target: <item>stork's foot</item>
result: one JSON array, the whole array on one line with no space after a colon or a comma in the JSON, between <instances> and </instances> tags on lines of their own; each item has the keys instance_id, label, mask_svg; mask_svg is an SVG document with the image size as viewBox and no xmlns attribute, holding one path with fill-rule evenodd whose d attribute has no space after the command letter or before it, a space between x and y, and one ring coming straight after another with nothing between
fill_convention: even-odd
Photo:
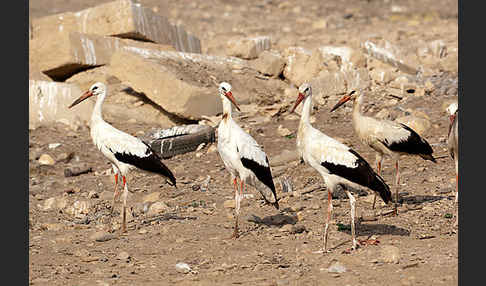
<instances>
[{"instance_id":1,"label":"stork's foot","mask_svg":"<svg viewBox=\"0 0 486 286\"><path fill-rule=\"evenodd\" d=\"M348 248L342 251L342 254L350 254L358 248L358 246L354 247Z\"/></svg>"},{"instance_id":2,"label":"stork's foot","mask_svg":"<svg viewBox=\"0 0 486 286\"><path fill-rule=\"evenodd\" d=\"M238 228L235 228L234 232L233 233L228 239L233 239L235 240L239 238L239 233Z\"/></svg>"}]
</instances>

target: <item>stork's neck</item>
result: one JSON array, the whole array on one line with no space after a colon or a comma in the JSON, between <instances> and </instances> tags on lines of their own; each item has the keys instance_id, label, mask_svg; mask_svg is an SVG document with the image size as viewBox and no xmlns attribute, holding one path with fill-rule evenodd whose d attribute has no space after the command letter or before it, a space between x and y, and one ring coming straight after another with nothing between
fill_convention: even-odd
<instances>
[{"instance_id":1,"label":"stork's neck","mask_svg":"<svg viewBox=\"0 0 486 286\"><path fill-rule=\"evenodd\" d=\"M231 119L232 117L232 105L231 101L224 96L222 96L223 112L223 119Z\"/></svg>"},{"instance_id":2,"label":"stork's neck","mask_svg":"<svg viewBox=\"0 0 486 286\"><path fill-rule=\"evenodd\" d=\"M102 94L97 96L97 100L94 107L91 119L92 121L97 120L103 120L102 113L102 105L104 101L106 95L106 91Z\"/></svg>"},{"instance_id":3,"label":"stork's neck","mask_svg":"<svg viewBox=\"0 0 486 286\"><path fill-rule=\"evenodd\" d=\"M300 122L300 125L305 124L310 124L310 118L312 107L312 94L309 94L303 101L303 105Z\"/></svg>"},{"instance_id":4,"label":"stork's neck","mask_svg":"<svg viewBox=\"0 0 486 286\"><path fill-rule=\"evenodd\" d=\"M359 122L359 118L363 116L361 113L362 96L359 96L354 100L353 105L352 117L354 122Z\"/></svg>"}]
</instances>

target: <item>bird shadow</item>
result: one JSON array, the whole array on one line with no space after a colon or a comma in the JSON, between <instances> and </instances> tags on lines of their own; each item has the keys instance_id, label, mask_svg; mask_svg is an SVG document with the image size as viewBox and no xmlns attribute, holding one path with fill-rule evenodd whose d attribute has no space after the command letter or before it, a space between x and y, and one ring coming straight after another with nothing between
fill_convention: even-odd
<instances>
[{"instance_id":1,"label":"bird shadow","mask_svg":"<svg viewBox=\"0 0 486 286\"><path fill-rule=\"evenodd\" d=\"M405 203L411 205L420 205L427 202L433 202L445 199L448 197L444 196L424 195L414 195L412 196L402 196L401 199L399 197L399 202L401 203Z\"/></svg>"},{"instance_id":2,"label":"bird shadow","mask_svg":"<svg viewBox=\"0 0 486 286\"><path fill-rule=\"evenodd\" d=\"M296 216L287 215L285 214L279 213L279 214L268 216L261 218L255 215L251 215L246 219L250 222L252 222L256 224L263 225L270 227L279 227L284 225L289 224L293 225L297 223L298 220Z\"/></svg>"},{"instance_id":3,"label":"bird shadow","mask_svg":"<svg viewBox=\"0 0 486 286\"><path fill-rule=\"evenodd\" d=\"M360 223L362 224L356 224L356 230L357 234L361 236L380 235L385 235L406 236L410 236L410 231L406 229L392 225L382 224L366 224ZM341 224L338 224L338 231L346 233L351 235L351 229L350 224L345 225Z\"/></svg>"}]
</instances>

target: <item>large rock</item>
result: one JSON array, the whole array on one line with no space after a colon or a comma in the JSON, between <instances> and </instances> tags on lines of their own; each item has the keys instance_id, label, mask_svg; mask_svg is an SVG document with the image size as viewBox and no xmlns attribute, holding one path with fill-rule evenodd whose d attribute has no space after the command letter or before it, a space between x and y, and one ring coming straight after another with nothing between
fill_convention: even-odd
<instances>
[{"instance_id":1,"label":"large rock","mask_svg":"<svg viewBox=\"0 0 486 286\"><path fill-rule=\"evenodd\" d=\"M162 59L146 58L136 54L128 52L119 51L114 54L110 63L110 73L129 85L136 91L142 93L165 111L181 118L196 120L202 119L202 116L212 116L220 113L222 109L222 105L215 86L211 89L207 87L212 85L209 80L209 75L203 74L205 70L201 69L196 72L192 71L190 65L168 59ZM209 81L204 84L203 80Z\"/></svg>"},{"instance_id":2,"label":"large rock","mask_svg":"<svg viewBox=\"0 0 486 286\"><path fill-rule=\"evenodd\" d=\"M68 109L69 105L83 93L76 85L72 84L45 81L29 80L29 129L33 129L39 126L58 121L67 124L72 124L85 123L89 121L91 116L92 110L94 105L94 101L89 100L72 109Z\"/></svg>"},{"instance_id":3,"label":"large rock","mask_svg":"<svg viewBox=\"0 0 486 286\"><path fill-rule=\"evenodd\" d=\"M245 59L254 59L258 57L260 53L271 48L271 44L269 36L259 36L261 37L239 38L235 38L228 40L227 45L227 50L226 55L233 56Z\"/></svg>"},{"instance_id":4,"label":"large rock","mask_svg":"<svg viewBox=\"0 0 486 286\"><path fill-rule=\"evenodd\" d=\"M366 65L366 58L364 54L360 51L346 46L322 46L317 49L322 53L322 56L326 59L326 65L329 61L330 57L339 57L339 66L342 71L358 68L364 68Z\"/></svg>"},{"instance_id":5,"label":"large rock","mask_svg":"<svg viewBox=\"0 0 486 286\"><path fill-rule=\"evenodd\" d=\"M160 44L168 44L173 46L178 51L201 53L200 39L186 32L182 26L175 25L171 25L168 20L164 17L155 13L149 8L144 7L139 3L129 0L120 0L106 3L77 12L69 12L53 15L32 20L32 28L31 35L33 39L39 39L45 41L54 41L58 38L60 33L71 32L75 31L88 34L108 35L145 41L149 41Z\"/></svg>"},{"instance_id":6,"label":"large rock","mask_svg":"<svg viewBox=\"0 0 486 286\"><path fill-rule=\"evenodd\" d=\"M123 50L127 47L138 48L146 48L158 50L174 50L173 46L163 45L108 36L102 36L94 34L86 34L75 32L65 32L63 33L54 33L56 37L40 38L30 41L29 52L29 56L35 63L41 71L56 80L63 80L84 69L107 64L110 60L113 53L119 50Z\"/></svg>"},{"instance_id":7,"label":"large rock","mask_svg":"<svg viewBox=\"0 0 486 286\"><path fill-rule=\"evenodd\" d=\"M282 57L278 52L268 51L263 51L258 57L258 58L251 62L252 67L256 70L265 75L274 76L279 76L282 72L285 65L285 61Z\"/></svg>"},{"instance_id":8,"label":"large rock","mask_svg":"<svg viewBox=\"0 0 486 286\"><path fill-rule=\"evenodd\" d=\"M288 47L284 52L284 56L286 60L286 65L283 72L284 77L290 81L293 85L299 86L303 83L309 81L318 74L321 69L322 55L319 51L312 51L305 49L301 47Z\"/></svg>"}]
</instances>

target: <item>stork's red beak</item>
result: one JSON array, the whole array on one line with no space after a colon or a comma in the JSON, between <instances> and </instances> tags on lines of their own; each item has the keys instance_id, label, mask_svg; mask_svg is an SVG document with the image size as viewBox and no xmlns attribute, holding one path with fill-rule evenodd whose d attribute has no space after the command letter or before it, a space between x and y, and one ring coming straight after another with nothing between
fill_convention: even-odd
<instances>
[{"instance_id":1,"label":"stork's red beak","mask_svg":"<svg viewBox=\"0 0 486 286\"><path fill-rule=\"evenodd\" d=\"M237 109L239 111L241 111L238 105L237 105L235 100L233 96L232 97L232 92L230 91L226 92L224 94L232 103Z\"/></svg>"},{"instance_id":2,"label":"stork's red beak","mask_svg":"<svg viewBox=\"0 0 486 286\"><path fill-rule=\"evenodd\" d=\"M451 126L456 116L456 114L451 115L449 116L450 122Z\"/></svg>"},{"instance_id":3,"label":"stork's red beak","mask_svg":"<svg viewBox=\"0 0 486 286\"><path fill-rule=\"evenodd\" d=\"M89 90L87 91L81 96L72 103L68 108L71 108L76 105L88 98L92 96L93 96L93 95L92 91Z\"/></svg>"},{"instance_id":4,"label":"stork's red beak","mask_svg":"<svg viewBox=\"0 0 486 286\"><path fill-rule=\"evenodd\" d=\"M350 95L344 95L330 111L331 112L332 112L348 101L352 98L351 97Z\"/></svg>"},{"instance_id":5,"label":"stork's red beak","mask_svg":"<svg viewBox=\"0 0 486 286\"><path fill-rule=\"evenodd\" d=\"M299 93L296 101L295 104L290 113L293 113L298 105L302 102L305 97L306 96L302 93Z\"/></svg>"}]
</instances>

